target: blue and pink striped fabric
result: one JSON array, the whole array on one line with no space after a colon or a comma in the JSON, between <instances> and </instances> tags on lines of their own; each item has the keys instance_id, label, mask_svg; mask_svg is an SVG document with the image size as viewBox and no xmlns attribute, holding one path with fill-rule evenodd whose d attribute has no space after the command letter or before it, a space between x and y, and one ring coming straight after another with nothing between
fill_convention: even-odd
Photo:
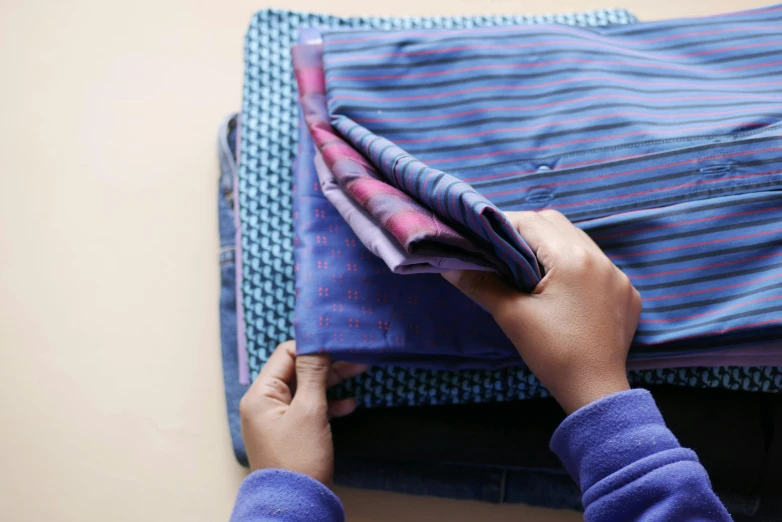
<instances>
[{"instance_id":1,"label":"blue and pink striped fabric","mask_svg":"<svg viewBox=\"0 0 782 522\"><path fill-rule=\"evenodd\" d=\"M300 353L330 352L335 358L368 362L390 362L430 368L499 368L520 363L516 351L490 317L441 278L422 275L399 276L391 273L381 260L368 252L322 193L313 166L313 144L306 128L302 123L295 177L296 282L296 337ZM734 325L741 319L742 305L772 302L779 297L779 283L761 278L742 280L742 276L765 270L764 261L781 257L782 236L777 235L772 245L754 245L751 237L735 238L727 248L680 255L676 250L658 255L653 261L643 259L666 232L671 236L709 235L708 227L716 227L715 238L726 223L780 210L771 204L779 200L773 192L726 199L716 203L704 201L586 222L584 226L615 259L624 259L622 253L612 254L624 236L637 236L627 247L639 244L621 264L644 294L657 290L652 302L670 298L659 292L659 280L669 277L680 294L692 292L692 299L651 311L663 315L642 320L638 338L630 353L629 368L654 368L696 365L747 364L782 365L782 344L774 340L778 332L772 328L753 330L751 335ZM735 273L739 291L731 296L737 302L726 304L722 297L715 299L705 292L704 277L714 279L712 291L732 286L723 282L738 265L742 268ZM682 335L683 330L706 332L716 320L726 322L711 335ZM702 308L702 314L683 315L680 311L690 305ZM771 323L755 325L773 327L775 306L770 306ZM742 300L742 293L762 295L756 299ZM720 257L720 262L711 262L713 256Z\"/></svg>"},{"instance_id":2,"label":"blue and pink striped fabric","mask_svg":"<svg viewBox=\"0 0 782 522\"><path fill-rule=\"evenodd\" d=\"M563 169L701 144L735 140L754 135L774 133L782 113L782 6L721 16L597 28L580 28L551 25L445 31L367 32L324 32L324 60L329 106L336 127L390 175L412 182L432 172L418 172L419 163L394 165L408 155L470 183L491 176L512 185L518 177L540 168Z\"/></svg>"},{"instance_id":3,"label":"blue and pink striped fabric","mask_svg":"<svg viewBox=\"0 0 782 522\"><path fill-rule=\"evenodd\" d=\"M645 304L631 354L638 358L739 349L778 351L782 332L782 143L779 130L782 113L782 6L722 16L595 29L553 26L511 27L454 31L330 32L323 34L326 96L333 127L391 184L410 194L445 221L482 237L506 264L525 259L525 251L502 251L520 242L499 221L486 229L478 226L487 207L507 210L557 208L589 233L640 290ZM398 318L379 316L379 325L352 317L360 300L390 293L364 272L353 288L331 284L332 294L309 302L327 328L313 328L299 338L304 352L326 350L343 359L405 361L436 361L449 341L435 332L411 348L409 336L388 334ZM473 336L452 353L458 358L488 360L481 367L508 365L508 353L498 353L497 334L479 312L465 310L465 315L448 319L452 324L475 316ZM410 306L400 331L420 329L421 317ZM521 288L535 283L511 269ZM401 313L397 302L388 313Z\"/></svg>"},{"instance_id":4,"label":"blue and pink striped fabric","mask_svg":"<svg viewBox=\"0 0 782 522\"><path fill-rule=\"evenodd\" d=\"M556 208L577 221L716 195L720 189L728 195L753 190L754 183L774 175L773 167L742 174L734 163L769 154L740 151L728 160L723 147L698 147L777 135L782 111L782 8L777 7L723 16L594 29L555 26L511 27L452 31L330 32L324 34L323 57L329 109L334 127L385 176L388 183L406 191L459 231L472 231L476 244L502 261L501 272L510 271L520 289L535 287L541 271L526 245L497 210ZM665 153L690 150L677 172L663 175ZM631 161L656 154L660 167L636 169ZM610 163L617 172L588 175Z\"/></svg>"},{"instance_id":5,"label":"blue and pink striped fabric","mask_svg":"<svg viewBox=\"0 0 782 522\"><path fill-rule=\"evenodd\" d=\"M424 275L396 276L362 244L322 193L313 165L313 142L302 120L294 181L296 278L296 336L299 353L329 352L337 359L382 363L389 362L428 368L500 368L521 363L515 350L490 316L440 278ZM716 204L706 201L587 222L584 227L618 260L624 252L612 253L624 236L633 235L636 246L621 264L645 295L659 289L659 281L668 277L681 293L693 292L690 303L704 310L690 317L681 313L686 301L659 310L663 319L642 319L639 334L643 336L630 350L629 368L658 368L697 365L749 364L782 365L782 346L774 337L778 332L772 328L755 331L732 330L744 304L770 303L781 296L779 281L743 279L749 275L766 270L766 260L782 259L782 234L777 233L771 245L755 245L751 238L739 238L717 251L691 251L683 256L675 250L658 255L656 259L644 259L662 234L697 235L716 226L715 237L726 223L779 211L780 200L772 193L725 199ZM739 283L731 305L706 293L703 278L712 278L715 289ZM715 335L680 335L684 332L705 332L715 318L726 323ZM761 298L741 300L746 291ZM666 342L665 332L672 338L681 342ZM740 266L735 278L726 277ZM690 281L694 272L701 275ZM732 318L730 311L740 312Z\"/></svg>"}]
</instances>

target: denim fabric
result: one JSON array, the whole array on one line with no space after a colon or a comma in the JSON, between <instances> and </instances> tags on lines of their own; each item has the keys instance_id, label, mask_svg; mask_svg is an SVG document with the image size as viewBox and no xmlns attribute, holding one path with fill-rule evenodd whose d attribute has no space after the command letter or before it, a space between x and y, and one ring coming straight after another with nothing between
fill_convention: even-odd
<instances>
[{"instance_id":1,"label":"denim fabric","mask_svg":"<svg viewBox=\"0 0 782 522\"><path fill-rule=\"evenodd\" d=\"M233 187L234 181L235 162L230 148L226 148L230 142L229 134L236 129L237 117L233 116L226 119L221 126L218 139L218 152L221 169L218 192L218 221L220 237L220 268L221 284L219 310L220 314L221 353L229 428L235 456L242 465L247 465L247 459L244 445L241 436L239 413L239 401L249 386L240 384L237 329L236 286L236 265Z\"/></svg>"}]
</instances>

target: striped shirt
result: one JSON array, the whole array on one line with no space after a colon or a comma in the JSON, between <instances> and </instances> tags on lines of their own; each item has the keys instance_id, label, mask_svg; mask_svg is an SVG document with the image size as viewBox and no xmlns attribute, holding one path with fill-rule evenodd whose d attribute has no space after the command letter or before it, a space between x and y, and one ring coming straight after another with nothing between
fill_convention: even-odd
<instances>
[{"instance_id":1,"label":"striped shirt","mask_svg":"<svg viewBox=\"0 0 782 522\"><path fill-rule=\"evenodd\" d=\"M778 126L782 112L782 6L730 15L595 29L552 26L510 27L453 31L329 32L322 35L325 99L333 127L388 183L408 193L460 232L472 233L508 267L521 288L532 288L540 278L540 269L521 238L502 221L500 210L558 209L590 234L642 293L644 306L633 349L634 354L677 354L721 348L776 345L782 319L782 142Z\"/></svg>"}]
</instances>

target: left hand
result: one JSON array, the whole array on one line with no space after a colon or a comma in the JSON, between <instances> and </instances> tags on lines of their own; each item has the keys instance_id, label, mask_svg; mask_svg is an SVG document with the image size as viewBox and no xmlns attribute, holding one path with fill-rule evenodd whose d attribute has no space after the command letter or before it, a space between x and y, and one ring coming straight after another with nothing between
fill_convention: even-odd
<instances>
[{"instance_id":1,"label":"left hand","mask_svg":"<svg viewBox=\"0 0 782 522\"><path fill-rule=\"evenodd\" d=\"M332 364L327 355L308 355L296 356L294 341L288 341L278 346L255 381L240 402L241 428L251 470L275 468L298 472L309 476L330 487L333 479L334 457L330 418L347 415L356 409L356 403L354 398L328 401L326 395L327 388L363 372L368 366L353 363L339 362Z\"/></svg>"}]
</instances>

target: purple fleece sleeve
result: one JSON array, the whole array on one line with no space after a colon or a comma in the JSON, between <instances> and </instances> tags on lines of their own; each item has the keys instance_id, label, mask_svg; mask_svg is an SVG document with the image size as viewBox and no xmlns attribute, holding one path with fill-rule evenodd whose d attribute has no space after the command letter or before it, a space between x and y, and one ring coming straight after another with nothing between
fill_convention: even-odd
<instances>
[{"instance_id":1,"label":"purple fleece sleeve","mask_svg":"<svg viewBox=\"0 0 782 522\"><path fill-rule=\"evenodd\" d=\"M613 394L583 407L566 418L553 435L550 448L558 455L573 478L579 483L583 496L586 522L614 520L639 521L700 520L729 521L731 517L713 491L707 473L692 450L681 447L666 425L649 391L637 389Z\"/></svg>"},{"instance_id":2,"label":"purple fleece sleeve","mask_svg":"<svg viewBox=\"0 0 782 522\"><path fill-rule=\"evenodd\" d=\"M231 522L259 522L264 521L287 522L310 522L314 521L333 522L344 522L345 516L341 503L335 494L325 486L313 478L299 473L277 469L266 469L251 473L243 482L238 493L236 502L231 518Z\"/></svg>"}]
</instances>

